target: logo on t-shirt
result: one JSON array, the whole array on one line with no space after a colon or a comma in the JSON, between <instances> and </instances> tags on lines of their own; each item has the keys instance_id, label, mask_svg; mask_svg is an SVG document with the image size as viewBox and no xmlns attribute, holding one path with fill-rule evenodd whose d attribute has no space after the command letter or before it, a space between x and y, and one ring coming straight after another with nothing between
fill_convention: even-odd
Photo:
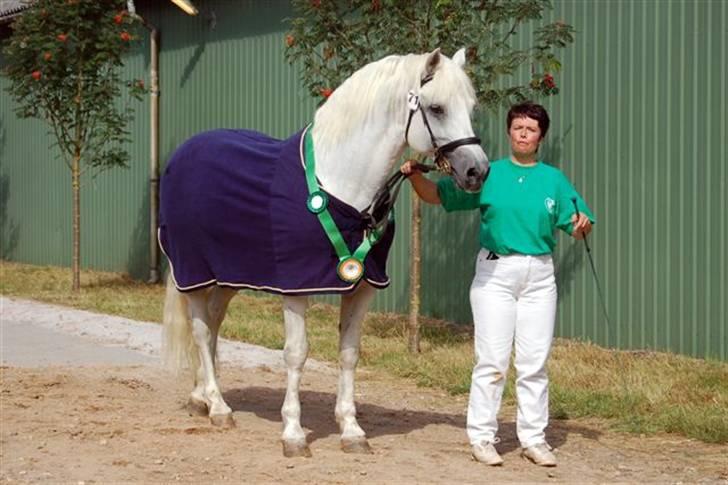
<instances>
[{"instance_id":1,"label":"logo on t-shirt","mask_svg":"<svg viewBox=\"0 0 728 485\"><path fill-rule=\"evenodd\" d=\"M555 202L552 198L548 197L544 200L544 202L545 206L549 214L553 214L554 212L555 206Z\"/></svg>"}]
</instances>

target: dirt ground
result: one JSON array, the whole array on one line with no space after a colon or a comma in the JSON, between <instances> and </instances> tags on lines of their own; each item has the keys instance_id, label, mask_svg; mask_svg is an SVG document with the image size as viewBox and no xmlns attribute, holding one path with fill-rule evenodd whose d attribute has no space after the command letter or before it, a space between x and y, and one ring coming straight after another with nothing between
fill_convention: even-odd
<instances>
[{"instance_id":1,"label":"dirt ground","mask_svg":"<svg viewBox=\"0 0 728 485\"><path fill-rule=\"evenodd\" d=\"M581 420L553 421L546 435L557 450L558 468L542 469L520 458L511 408L503 410L500 451L506 460L502 467L488 467L472 461L464 432L466 399L392 381L363 372L358 372L357 399L360 424L367 431L374 454L349 456L339 449L338 432L333 415L337 374L331 370L306 370L302 385L302 424L307 431L313 458L284 459L279 439L281 428L280 408L285 391L285 372L265 367L242 370L227 366L220 371L225 398L233 410L237 427L225 430L212 427L206 418L192 417L183 409L189 390L188 383L153 365L131 366L51 367L22 368L2 366L0 451L1 481L98 483L119 482L205 482L402 483L593 482L728 483L728 447L701 443L675 436L642 437L608 431L602 422Z\"/></svg>"}]
</instances>

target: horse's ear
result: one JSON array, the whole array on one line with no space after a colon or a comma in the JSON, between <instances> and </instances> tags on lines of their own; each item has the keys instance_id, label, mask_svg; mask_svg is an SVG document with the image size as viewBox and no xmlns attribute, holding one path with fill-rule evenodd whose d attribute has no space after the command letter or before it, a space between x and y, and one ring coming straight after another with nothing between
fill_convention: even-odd
<instances>
[{"instance_id":1,"label":"horse's ear","mask_svg":"<svg viewBox=\"0 0 728 485\"><path fill-rule=\"evenodd\" d=\"M425 76L422 78L430 78L432 77L440 62L440 58L441 54L440 52L440 48L436 48L435 50L428 55L427 60L425 66Z\"/></svg>"},{"instance_id":2,"label":"horse's ear","mask_svg":"<svg viewBox=\"0 0 728 485\"><path fill-rule=\"evenodd\" d=\"M454 55L452 59L455 63L461 67L461 68L465 66L466 60L465 50L466 49L462 48L461 49L457 51Z\"/></svg>"}]
</instances>

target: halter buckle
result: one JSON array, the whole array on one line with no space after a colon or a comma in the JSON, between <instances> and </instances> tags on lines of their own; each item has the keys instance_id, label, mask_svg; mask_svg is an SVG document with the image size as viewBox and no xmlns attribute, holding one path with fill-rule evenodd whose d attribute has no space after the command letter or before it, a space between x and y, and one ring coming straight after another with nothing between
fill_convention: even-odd
<instances>
[{"instance_id":1,"label":"halter buckle","mask_svg":"<svg viewBox=\"0 0 728 485\"><path fill-rule=\"evenodd\" d=\"M442 154L440 154L435 158L434 163L438 170L446 175L452 175L453 169L451 164L446 156Z\"/></svg>"}]
</instances>

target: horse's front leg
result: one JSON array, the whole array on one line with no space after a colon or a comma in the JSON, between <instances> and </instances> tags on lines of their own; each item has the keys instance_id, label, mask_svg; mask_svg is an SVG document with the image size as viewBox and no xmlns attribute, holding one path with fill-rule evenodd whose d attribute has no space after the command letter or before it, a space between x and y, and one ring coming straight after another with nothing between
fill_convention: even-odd
<instances>
[{"instance_id":1,"label":"horse's front leg","mask_svg":"<svg viewBox=\"0 0 728 485\"><path fill-rule=\"evenodd\" d=\"M308 297L294 297L286 296L284 301L285 342L284 351L284 358L287 369L287 390L281 412L283 423L282 443L284 456L288 457L301 456L310 457L311 453L303 430L300 423L301 412L299 390L302 372L308 353L308 346L305 323L305 312L307 305Z\"/></svg>"},{"instance_id":2,"label":"horse's front leg","mask_svg":"<svg viewBox=\"0 0 728 485\"><path fill-rule=\"evenodd\" d=\"M362 283L354 294L342 296L340 310L340 372L335 415L341 431L341 446L344 451L350 453L367 453L371 452L365 433L359 425L356 419L356 409L354 399L354 390L355 370L359 357L362 321L375 294L375 289L367 283Z\"/></svg>"},{"instance_id":3,"label":"horse's front leg","mask_svg":"<svg viewBox=\"0 0 728 485\"><path fill-rule=\"evenodd\" d=\"M210 298L213 297L213 301L220 296L213 292L193 292L188 295L190 317L192 324L192 336L198 348L200 366L197 371L196 380L196 386L191 397L191 402L196 398L202 398L207 406L212 424L227 427L234 426L232 411L223 398L217 380L215 372L215 351L218 330L224 314L213 317L210 311ZM229 297L223 304L226 308ZM200 385L202 383L202 392L200 393Z\"/></svg>"}]
</instances>

